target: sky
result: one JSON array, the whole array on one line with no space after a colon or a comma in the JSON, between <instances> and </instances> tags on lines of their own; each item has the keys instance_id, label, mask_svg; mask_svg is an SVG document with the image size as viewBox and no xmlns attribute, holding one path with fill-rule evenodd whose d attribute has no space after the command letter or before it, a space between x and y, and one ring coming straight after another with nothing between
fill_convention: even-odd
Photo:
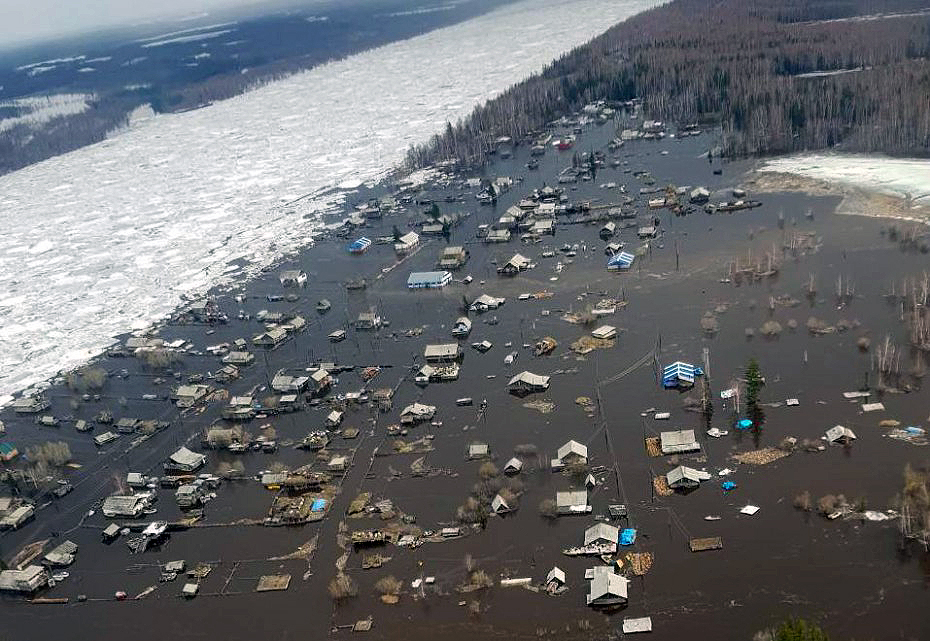
<instances>
[{"instance_id":1,"label":"sky","mask_svg":"<svg viewBox=\"0 0 930 641\"><path fill-rule=\"evenodd\" d=\"M0 47L32 43L64 36L70 36L113 27L130 26L163 18L194 17L207 12L261 5L280 5L284 2L261 2L257 0L156 0L152 1L134 0L0 0Z\"/></svg>"}]
</instances>

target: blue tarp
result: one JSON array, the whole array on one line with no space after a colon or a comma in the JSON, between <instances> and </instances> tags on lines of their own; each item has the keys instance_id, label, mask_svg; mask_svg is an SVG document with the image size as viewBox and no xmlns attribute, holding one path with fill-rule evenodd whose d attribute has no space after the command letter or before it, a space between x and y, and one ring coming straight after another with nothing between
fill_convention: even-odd
<instances>
[{"instance_id":1,"label":"blue tarp","mask_svg":"<svg viewBox=\"0 0 930 641\"><path fill-rule=\"evenodd\" d=\"M723 482L722 482L721 486L724 491L728 491L736 488L737 486L736 482L730 481L725 481Z\"/></svg>"},{"instance_id":2,"label":"blue tarp","mask_svg":"<svg viewBox=\"0 0 930 641\"><path fill-rule=\"evenodd\" d=\"M664 388L673 388L694 385L695 377L703 375L703 371L700 367L684 362L679 361L664 367L662 380Z\"/></svg>"},{"instance_id":3,"label":"blue tarp","mask_svg":"<svg viewBox=\"0 0 930 641\"><path fill-rule=\"evenodd\" d=\"M739 419L735 425L736 429L743 430L751 428L753 425L753 421L749 419Z\"/></svg>"},{"instance_id":4,"label":"blue tarp","mask_svg":"<svg viewBox=\"0 0 930 641\"><path fill-rule=\"evenodd\" d=\"M621 251L613 256L608 260L607 267L609 269L620 269L624 270L630 268L635 258L633 254Z\"/></svg>"},{"instance_id":5,"label":"blue tarp","mask_svg":"<svg viewBox=\"0 0 930 641\"><path fill-rule=\"evenodd\" d=\"M311 508L311 512L319 512L324 510L326 506L326 499L318 498L313 501Z\"/></svg>"},{"instance_id":6,"label":"blue tarp","mask_svg":"<svg viewBox=\"0 0 930 641\"><path fill-rule=\"evenodd\" d=\"M365 251L369 248L372 243L372 241L366 237L361 237L347 246L348 251L352 253L360 253Z\"/></svg>"},{"instance_id":7,"label":"blue tarp","mask_svg":"<svg viewBox=\"0 0 930 641\"><path fill-rule=\"evenodd\" d=\"M631 545L635 542L636 536L636 530L632 528L626 528L621 531L619 541L621 545Z\"/></svg>"}]
</instances>

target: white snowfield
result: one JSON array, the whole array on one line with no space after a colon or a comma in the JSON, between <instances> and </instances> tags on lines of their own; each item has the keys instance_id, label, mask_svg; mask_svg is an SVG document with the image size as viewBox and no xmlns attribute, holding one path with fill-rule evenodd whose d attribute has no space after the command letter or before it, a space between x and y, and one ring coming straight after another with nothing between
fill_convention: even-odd
<instances>
[{"instance_id":1,"label":"white snowfield","mask_svg":"<svg viewBox=\"0 0 930 641\"><path fill-rule=\"evenodd\" d=\"M816 155L798 155L770 160L764 163L760 170L788 173L825 181L839 183L903 198L910 198L914 204L930 205L930 159L905 159L876 156L845 154L820 154Z\"/></svg>"},{"instance_id":2,"label":"white snowfield","mask_svg":"<svg viewBox=\"0 0 930 641\"><path fill-rule=\"evenodd\" d=\"M146 327L173 311L181 294L193 295L248 274L311 242L321 212L339 207L342 197L332 188L380 179L401 161L409 144L423 142L444 126L571 49L632 14L658 3L653 0L531 0L507 6L469 21L333 62L198 111L141 119L113 138L0 177L0 398L78 366L101 351L120 333Z\"/></svg>"}]
</instances>

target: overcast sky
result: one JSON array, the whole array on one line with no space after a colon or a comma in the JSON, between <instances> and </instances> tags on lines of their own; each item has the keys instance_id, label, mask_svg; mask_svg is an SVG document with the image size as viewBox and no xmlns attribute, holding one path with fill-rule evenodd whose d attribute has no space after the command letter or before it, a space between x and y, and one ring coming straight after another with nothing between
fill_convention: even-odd
<instances>
[{"instance_id":1,"label":"overcast sky","mask_svg":"<svg viewBox=\"0 0 930 641\"><path fill-rule=\"evenodd\" d=\"M268 5L279 6L286 3L281 0L261 2L257 0L0 0L0 47L44 40L64 35L74 35L99 29L140 23L166 17L192 16L205 11L215 11L221 9L236 9L252 5ZM286 4L298 4L295 0Z\"/></svg>"}]
</instances>

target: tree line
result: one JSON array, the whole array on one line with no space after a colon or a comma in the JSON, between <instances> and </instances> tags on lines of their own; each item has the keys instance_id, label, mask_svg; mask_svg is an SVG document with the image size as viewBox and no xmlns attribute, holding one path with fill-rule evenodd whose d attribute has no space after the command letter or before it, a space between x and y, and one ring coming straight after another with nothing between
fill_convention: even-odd
<instances>
[{"instance_id":1,"label":"tree line","mask_svg":"<svg viewBox=\"0 0 930 641\"><path fill-rule=\"evenodd\" d=\"M920 0L840 0L812 3L801 0L677 0L639 14L559 58L542 71L475 109L469 117L447 127L425 144L408 150L407 164L411 169L450 159L468 165L482 163L499 135L522 140L551 121L596 99L623 101L639 98L647 117L680 123L718 124L723 132L723 154L734 157L828 148L840 145L846 150L925 155L930 151L930 14Z\"/></svg>"}]
</instances>

